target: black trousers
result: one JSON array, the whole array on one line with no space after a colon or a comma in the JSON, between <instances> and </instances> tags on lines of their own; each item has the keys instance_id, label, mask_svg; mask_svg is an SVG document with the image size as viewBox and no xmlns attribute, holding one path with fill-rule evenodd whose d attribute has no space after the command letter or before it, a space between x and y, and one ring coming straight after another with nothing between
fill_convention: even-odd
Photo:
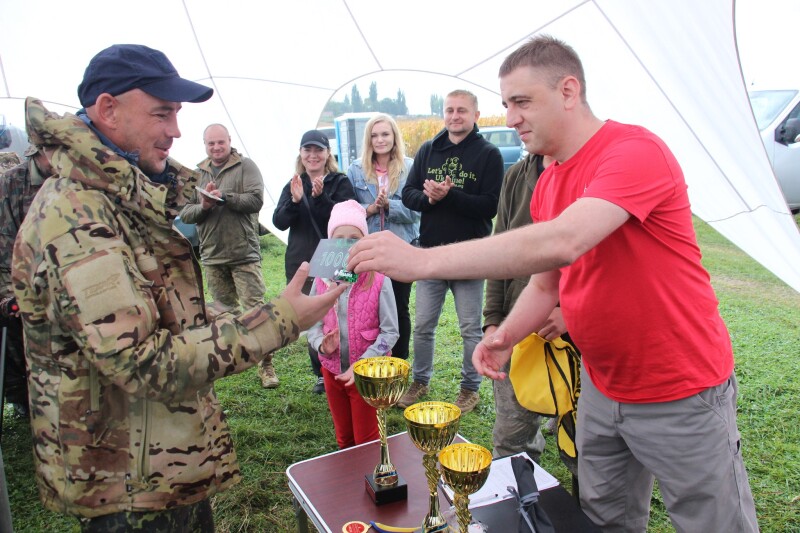
<instances>
[{"instance_id":1,"label":"black trousers","mask_svg":"<svg viewBox=\"0 0 800 533\"><path fill-rule=\"evenodd\" d=\"M317 378L322 377L321 367L318 352L308 344L308 350L312 371ZM311 289L313 286L314 278L309 277L304 284L302 291L306 295L310 294ZM287 279L287 284L289 283L290 279Z\"/></svg>"},{"instance_id":2,"label":"black trousers","mask_svg":"<svg viewBox=\"0 0 800 533\"><path fill-rule=\"evenodd\" d=\"M409 309L409 305L412 283L408 283L392 280L392 287L396 302L399 330L399 336L392 350L392 356L403 359L407 359L409 355L409 347L411 332L411 322Z\"/></svg>"},{"instance_id":3,"label":"black trousers","mask_svg":"<svg viewBox=\"0 0 800 533\"><path fill-rule=\"evenodd\" d=\"M27 406L28 402L28 389L23 339L22 323L19 318L11 317L2 319L2 325L6 330L6 347L3 391L7 402Z\"/></svg>"}]
</instances>

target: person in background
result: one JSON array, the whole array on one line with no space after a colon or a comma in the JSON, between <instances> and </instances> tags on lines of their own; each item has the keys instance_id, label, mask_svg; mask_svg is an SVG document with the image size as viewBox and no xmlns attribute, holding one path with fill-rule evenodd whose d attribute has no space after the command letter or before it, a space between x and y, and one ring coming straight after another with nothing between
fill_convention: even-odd
<instances>
[{"instance_id":1,"label":"person in background","mask_svg":"<svg viewBox=\"0 0 800 533\"><path fill-rule=\"evenodd\" d=\"M308 343L317 350L321 362L327 398L333 420L338 447L342 449L374 440L379 438L376 410L362 398L354 384L353 364L361 358L392 355L391 349L398 337L398 322L391 280L379 273L370 272L359 275L356 281L348 287L325 317L308 331ZM328 225L328 237L332 239L359 239L368 233L365 209L356 201L348 200L334 205ZM323 294L337 282L317 277L310 294Z\"/></svg>"},{"instance_id":2,"label":"person in background","mask_svg":"<svg viewBox=\"0 0 800 533\"><path fill-rule=\"evenodd\" d=\"M207 156L198 166L200 177L197 187L221 200L217 201L204 195L198 191L193 199L181 210L180 217L183 222L196 225L199 239L200 254L209 291L214 302L236 312L254 307L264 302L265 292L261 263L258 214L263 204L264 186L262 176L257 166L252 160L241 155L231 144L231 138L226 127L220 124L210 124L204 131L203 138ZM259 363L259 374L263 388L276 388L280 384L271 359L273 355L269 354Z\"/></svg>"},{"instance_id":3,"label":"person in background","mask_svg":"<svg viewBox=\"0 0 800 533\"><path fill-rule=\"evenodd\" d=\"M498 458L525 451L537 463L545 445L545 440L540 430L541 416L520 406L510 380L493 380L495 407L495 422L493 428L493 455ZM534 188L542 171L551 161L548 157L536 154L528 154L525 158L511 166L506 173L500 193L494 231L494 235L531 223L530 203ZM486 297L483 311L484 321L484 338L491 336L509 313L528 281L525 277L502 280L488 279L486 283ZM566 332L560 309L555 308L547 323L538 333L549 341ZM504 370L508 371L508 364Z\"/></svg>"},{"instance_id":4,"label":"person in background","mask_svg":"<svg viewBox=\"0 0 800 533\"><path fill-rule=\"evenodd\" d=\"M404 206L421 212L419 245L426 248L488 236L491 232L504 170L502 156L498 148L479 135L477 123L480 114L476 96L468 91L458 90L447 94L444 104L444 129L420 147L402 194ZM479 402L478 390L482 379L472 364L472 352L481 339L481 315L484 280L454 280L447 275L448 267L430 278L416 281L413 382L404 396L398 401L397 406L403 409L416 402L427 393L433 370L435 334L447 292L452 291L463 342L463 355L460 390L455 402L464 414L473 410Z\"/></svg>"},{"instance_id":5,"label":"person in background","mask_svg":"<svg viewBox=\"0 0 800 533\"><path fill-rule=\"evenodd\" d=\"M0 152L0 173L3 173L18 165L22 162L19 156L16 152Z\"/></svg>"},{"instance_id":6,"label":"person in background","mask_svg":"<svg viewBox=\"0 0 800 533\"><path fill-rule=\"evenodd\" d=\"M138 44L115 44L92 57L77 91L82 108L76 115L51 113L35 98L26 99L26 120L32 143L45 146L54 172L35 196L14 245L12 279L24 329L36 478L42 502L46 509L79 517L81 531L214 532L211 497L239 482L241 475L229 428L214 389L214 381L254 366L266 355L290 343L328 312L343 288L312 298L300 293L309 269L304 264L280 296L239 314L208 315L202 291L202 280L188 243L171 224L184 205L194 197L198 174L169 158L169 150L180 133L176 117L184 102L206 102L214 90L181 77L164 53Z\"/></svg>"},{"instance_id":7,"label":"person in background","mask_svg":"<svg viewBox=\"0 0 800 533\"><path fill-rule=\"evenodd\" d=\"M428 278L446 269L448 277L472 279L488 276L504 279L533 275L501 326L476 347L473 359L477 371L493 379L506 379L504 368L516 343L541 326L559 301L566 326L581 351L581 395L578 403L576 439L581 508L602 530L641 532L647 528L653 486L655 478L676 531L758 532L754 501L742 457L742 445L736 421L737 383L731 341L696 240L686 182L677 160L663 141L644 127L596 118L588 103L582 61L572 47L550 36L539 35L524 44L505 59L499 71L501 95L507 110L507 124L517 130L529 153L546 153L555 159L539 178L531 204L532 224L485 239L422 250L408 246L387 232L360 240L351 250L347 269L358 273L372 269L402 280Z\"/></svg>"},{"instance_id":8,"label":"person in background","mask_svg":"<svg viewBox=\"0 0 800 533\"><path fill-rule=\"evenodd\" d=\"M352 185L345 174L339 172L336 161L331 152L328 137L318 130L310 130L303 134L295 166L295 173L283 189L273 214L273 224L280 230L289 230L285 255L285 270L287 281L292 278L300 264L311 259L318 244L323 237L322 229L327 227L331 211L335 204L342 201L355 198ZM318 394L325 393L324 382L318 355L315 349L309 344L309 355L313 373L317 377L311 392ZM303 293L308 294L312 285L312 280L308 280L304 286Z\"/></svg>"},{"instance_id":9,"label":"person in background","mask_svg":"<svg viewBox=\"0 0 800 533\"><path fill-rule=\"evenodd\" d=\"M369 233L388 230L407 242L411 242L418 238L419 232L420 213L406 207L402 201L402 191L413 163L412 159L405 156L405 149L403 139L395 120L387 114L378 114L371 118L365 125L362 157L354 161L348 170L348 176L353 186L357 200L366 210ZM392 280L392 286L397 306L397 312L399 323L399 337L392 351L392 356L404 359L408 359L411 328L409 305L412 284Z\"/></svg>"},{"instance_id":10,"label":"person in background","mask_svg":"<svg viewBox=\"0 0 800 533\"><path fill-rule=\"evenodd\" d=\"M25 161L4 172L0 178L0 321L6 330L6 348L3 387L5 399L11 406L16 416L26 419L29 415L28 394L22 323L16 310L17 306L11 279L12 254L15 238L37 192L53 171L43 147L30 144L24 153Z\"/></svg>"}]
</instances>

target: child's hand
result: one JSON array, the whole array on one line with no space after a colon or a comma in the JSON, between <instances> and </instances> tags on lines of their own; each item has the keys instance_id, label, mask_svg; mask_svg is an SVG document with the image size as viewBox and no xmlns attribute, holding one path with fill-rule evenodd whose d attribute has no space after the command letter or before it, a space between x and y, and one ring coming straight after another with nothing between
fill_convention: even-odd
<instances>
[{"instance_id":1,"label":"child's hand","mask_svg":"<svg viewBox=\"0 0 800 533\"><path fill-rule=\"evenodd\" d=\"M334 377L337 380L343 382L346 387L352 386L354 383L354 375L353 368L351 365L346 371Z\"/></svg>"},{"instance_id":2,"label":"child's hand","mask_svg":"<svg viewBox=\"0 0 800 533\"><path fill-rule=\"evenodd\" d=\"M321 346L322 350L325 354L331 354L335 352L339 347L339 330L340 329L336 328L324 336Z\"/></svg>"}]
</instances>

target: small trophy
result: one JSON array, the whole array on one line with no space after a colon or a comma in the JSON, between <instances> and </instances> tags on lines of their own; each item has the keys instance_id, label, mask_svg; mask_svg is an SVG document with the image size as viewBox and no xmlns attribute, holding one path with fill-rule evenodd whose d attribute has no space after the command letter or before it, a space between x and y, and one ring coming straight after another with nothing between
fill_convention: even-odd
<instances>
[{"instance_id":1,"label":"small trophy","mask_svg":"<svg viewBox=\"0 0 800 533\"><path fill-rule=\"evenodd\" d=\"M424 452L423 462L428 482L430 498L429 503L429 510L422 523L422 533L447 532L448 524L444 517L440 514L437 487L440 473L436 467L437 461L437 453L451 443L455 437L458 429L461 412L458 406L450 403L440 402L421 402L412 405L405 409L404 414L410 438L417 448Z\"/></svg>"},{"instance_id":2,"label":"small trophy","mask_svg":"<svg viewBox=\"0 0 800 533\"><path fill-rule=\"evenodd\" d=\"M373 357L359 360L353 364L353 372L356 388L363 399L370 405L376 408L381 445L381 460L372 473L365 474L365 482L367 491L376 505L407 499L407 484L390 461L386 432L386 410L398 402L407 389L410 366L405 360L392 357Z\"/></svg>"},{"instance_id":3,"label":"small trophy","mask_svg":"<svg viewBox=\"0 0 800 533\"><path fill-rule=\"evenodd\" d=\"M456 515L461 533L467 533L472 520L469 508L469 495L474 493L482 487L488 477L492 460L492 454L485 448L476 444L466 443L457 443L445 447L439 454L439 459L443 480L455 492L455 501Z\"/></svg>"}]
</instances>

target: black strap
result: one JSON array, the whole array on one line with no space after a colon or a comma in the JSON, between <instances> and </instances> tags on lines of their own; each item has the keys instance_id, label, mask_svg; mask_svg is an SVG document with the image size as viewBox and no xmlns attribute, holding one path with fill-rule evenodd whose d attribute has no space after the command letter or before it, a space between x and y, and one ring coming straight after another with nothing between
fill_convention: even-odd
<instances>
[{"instance_id":1,"label":"black strap","mask_svg":"<svg viewBox=\"0 0 800 533\"><path fill-rule=\"evenodd\" d=\"M312 212L310 206L309 202L305 193L305 191L302 197L303 202L307 209L313 226L317 234L319 239L323 239L324 238L315 220Z\"/></svg>"}]
</instances>

